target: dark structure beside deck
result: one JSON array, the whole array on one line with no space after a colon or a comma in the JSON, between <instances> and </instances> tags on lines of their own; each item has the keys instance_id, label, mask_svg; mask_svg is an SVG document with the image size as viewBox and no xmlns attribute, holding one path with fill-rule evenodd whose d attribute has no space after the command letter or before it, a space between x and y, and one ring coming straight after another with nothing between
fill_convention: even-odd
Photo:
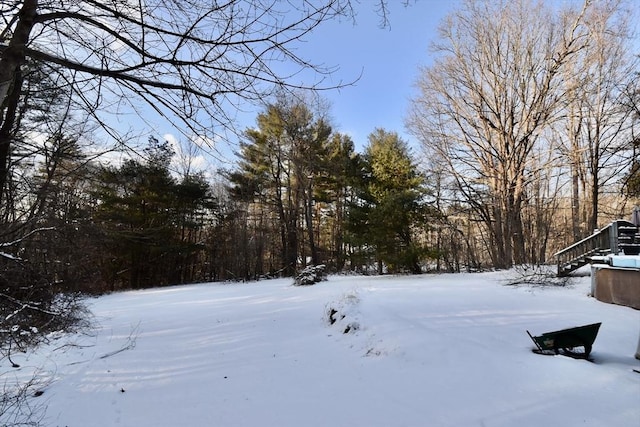
<instances>
[{"instance_id":1,"label":"dark structure beside deck","mask_svg":"<svg viewBox=\"0 0 640 427\"><path fill-rule=\"evenodd\" d=\"M592 295L601 302L611 303L631 307L640 311L640 268L620 267L613 267L608 265L598 264L592 264Z\"/></svg>"}]
</instances>

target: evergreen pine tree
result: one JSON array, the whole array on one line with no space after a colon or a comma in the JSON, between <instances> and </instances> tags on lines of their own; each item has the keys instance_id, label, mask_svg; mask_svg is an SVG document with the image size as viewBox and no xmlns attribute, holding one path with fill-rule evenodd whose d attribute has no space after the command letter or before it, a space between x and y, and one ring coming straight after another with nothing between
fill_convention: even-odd
<instances>
[{"instance_id":1,"label":"evergreen pine tree","mask_svg":"<svg viewBox=\"0 0 640 427\"><path fill-rule=\"evenodd\" d=\"M350 236L354 244L374 256L378 266L378 273L382 273L385 264L390 272L408 271L418 274L421 270L420 261L427 252L426 248L417 243L415 237L418 232L426 226L428 208L424 200L425 190L425 178L418 172L406 143L394 132L377 129L369 137L369 143L362 158L361 175L358 185L358 199L350 206L349 217Z\"/></svg>"}]
</instances>

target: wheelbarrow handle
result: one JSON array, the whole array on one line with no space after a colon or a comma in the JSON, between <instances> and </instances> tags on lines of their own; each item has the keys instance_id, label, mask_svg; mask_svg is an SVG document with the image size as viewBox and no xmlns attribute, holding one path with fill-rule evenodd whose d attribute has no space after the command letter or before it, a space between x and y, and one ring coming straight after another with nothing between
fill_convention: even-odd
<instances>
[{"instance_id":1,"label":"wheelbarrow handle","mask_svg":"<svg viewBox=\"0 0 640 427\"><path fill-rule=\"evenodd\" d=\"M530 333L527 329L526 331L527 333L538 349L539 350L542 352L543 350L536 340L535 339Z\"/></svg>"}]
</instances>

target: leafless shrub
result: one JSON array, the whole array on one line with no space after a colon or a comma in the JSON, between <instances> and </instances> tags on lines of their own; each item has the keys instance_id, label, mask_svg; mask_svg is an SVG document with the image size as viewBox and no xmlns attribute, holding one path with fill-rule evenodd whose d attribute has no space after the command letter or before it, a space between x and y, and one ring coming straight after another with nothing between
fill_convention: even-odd
<instances>
[{"instance_id":1,"label":"leafless shrub","mask_svg":"<svg viewBox=\"0 0 640 427\"><path fill-rule=\"evenodd\" d=\"M0 374L1 388L2 393L0 397L0 425L5 426L38 426L42 425L46 408L45 402L40 397L50 382L41 378L36 371L32 378L25 383L9 377L8 373Z\"/></svg>"},{"instance_id":2,"label":"leafless shrub","mask_svg":"<svg viewBox=\"0 0 640 427\"><path fill-rule=\"evenodd\" d=\"M89 329L91 322L90 314L79 294L51 294L35 285L22 287L9 294L6 287L0 291L0 426L41 426L47 406L39 398L50 381L41 378L38 372L26 381L13 375L14 369L20 367L11 356L21 352L25 352L41 344L47 343L61 336L60 332L76 332Z\"/></svg>"},{"instance_id":3,"label":"leafless shrub","mask_svg":"<svg viewBox=\"0 0 640 427\"><path fill-rule=\"evenodd\" d=\"M49 298L36 298L37 291L33 290L30 298L18 298L5 292L0 292L0 357L7 357L14 367L18 367L11 359L11 354L18 351L22 352L43 342L47 341L49 334L60 331L73 332L90 326L90 316L79 294L62 294L54 295Z\"/></svg>"},{"instance_id":4,"label":"leafless shrub","mask_svg":"<svg viewBox=\"0 0 640 427\"><path fill-rule=\"evenodd\" d=\"M546 265L533 265L525 264L516 266L512 269L513 273L512 277L509 278L506 284L513 286L521 285L538 286L558 286L563 287L570 284L570 277L558 277L554 267Z\"/></svg>"}]
</instances>

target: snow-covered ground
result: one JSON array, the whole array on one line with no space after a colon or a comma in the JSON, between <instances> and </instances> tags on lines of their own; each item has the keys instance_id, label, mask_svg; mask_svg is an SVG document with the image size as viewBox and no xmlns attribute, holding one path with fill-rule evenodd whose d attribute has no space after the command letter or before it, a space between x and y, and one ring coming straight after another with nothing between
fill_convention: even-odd
<instances>
[{"instance_id":1,"label":"snow-covered ground","mask_svg":"<svg viewBox=\"0 0 640 427\"><path fill-rule=\"evenodd\" d=\"M37 352L13 357L22 368L11 370L4 359L0 370L25 379L37 370L39 379L50 382L32 402L47 406L43 425L76 427L91 426L324 426L336 427L381 426L640 426L640 373L640 362L634 358L640 327L640 312L629 308L601 303L589 297L589 277L578 277L570 287L552 288L503 286L505 273L379 277L330 276L328 281L309 287L293 287L291 279L242 284L207 284L111 294L90 301L97 329L90 335L60 338ZM534 354L526 329L535 334L602 321L590 361ZM71 337L75 346L63 346ZM331 326L330 315L337 321Z\"/></svg>"}]
</instances>

